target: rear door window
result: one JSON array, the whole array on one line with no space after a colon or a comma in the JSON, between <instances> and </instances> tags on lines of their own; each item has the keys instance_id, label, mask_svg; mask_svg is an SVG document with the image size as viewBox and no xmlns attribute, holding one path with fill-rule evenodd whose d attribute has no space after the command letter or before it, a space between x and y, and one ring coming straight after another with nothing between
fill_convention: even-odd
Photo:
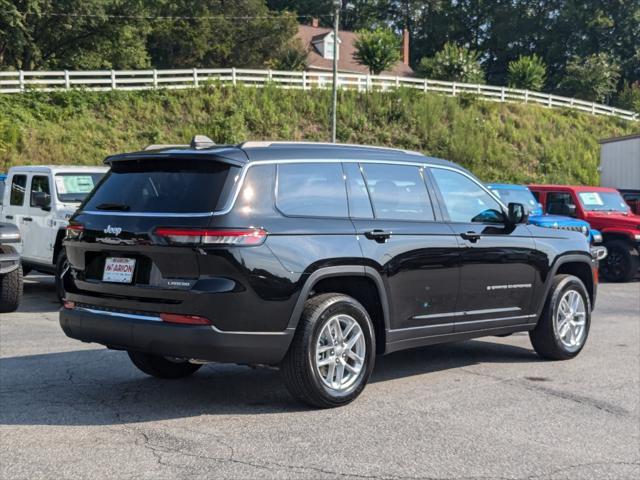
<instances>
[{"instance_id":1,"label":"rear door window","mask_svg":"<svg viewBox=\"0 0 640 480\"><path fill-rule=\"evenodd\" d=\"M24 203L26 189L27 179L27 175L15 175L12 180L10 199L10 205L15 206L22 206Z\"/></svg>"},{"instance_id":2,"label":"rear door window","mask_svg":"<svg viewBox=\"0 0 640 480\"><path fill-rule=\"evenodd\" d=\"M224 203L226 199L221 198L223 190L227 197L229 189L226 185L228 179L232 183L234 174L238 169L227 164L208 160L167 159L152 158L137 162L130 161L116 162L100 184L87 198L82 208L86 211L117 211L147 213L164 213L171 214L212 212L218 209L219 202Z\"/></svg>"},{"instance_id":3,"label":"rear door window","mask_svg":"<svg viewBox=\"0 0 640 480\"><path fill-rule=\"evenodd\" d=\"M381 219L415 221L434 221L434 213L420 166L364 163L362 168L376 219Z\"/></svg>"},{"instance_id":4,"label":"rear door window","mask_svg":"<svg viewBox=\"0 0 640 480\"><path fill-rule=\"evenodd\" d=\"M334 217L348 218L348 213L346 189L343 171L341 163L302 163L298 164L278 164L276 206L284 214L289 216Z\"/></svg>"},{"instance_id":5,"label":"rear door window","mask_svg":"<svg viewBox=\"0 0 640 480\"><path fill-rule=\"evenodd\" d=\"M103 173L60 173L55 176L56 189L58 198L61 202L78 203L82 202L104 175Z\"/></svg>"}]
</instances>

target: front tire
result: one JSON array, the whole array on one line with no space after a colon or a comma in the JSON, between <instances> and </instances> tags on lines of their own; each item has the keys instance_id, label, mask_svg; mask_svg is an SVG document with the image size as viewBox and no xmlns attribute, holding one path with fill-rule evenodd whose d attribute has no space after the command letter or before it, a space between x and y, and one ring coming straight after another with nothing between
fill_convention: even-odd
<instances>
[{"instance_id":1,"label":"front tire","mask_svg":"<svg viewBox=\"0 0 640 480\"><path fill-rule=\"evenodd\" d=\"M591 307L588 292L580 279L571 275L557 275L553 280L546 302L536 328L529 332L531 343L540 357L552 360L566 360L577 356L585 345L589 332L591 317Z\"/></svg>"},{"instance_id":2,"label":"front tire","mask_svg":"<svg viewBox=\"0 0 640 480\"><path fill-rule=\"evenodd\" d=\"M331 408L346 405L358 397L365 387L372 372L375 360L375 335L373 325L368 313L362 305L354 299L343 294L326 293L308 299L290 348L281 365L281 369L287 389L298 400L314 407L323 408Z\"/></svg>"},{"instance_id":3,"label":"front tire","mask_svg":"<svg viewBox=\"0 0 640 480\"><path fill-rule=\"evenodd\" d=\"M19 307L23 292L23 276L22 267L18 265L18 268L4 275L0 276L0 313L6 313L15 311Z\"/></svg>"},{"instance_id":4,"label":"front tire","mask_svg":"<svg viewBox=\"0 0 640 480\"><path fill-rule=\"evenodd\" d=\"M140 352L128 351L128 354L132 362L138 369L147 374L154 377L164 379L174 379L183 378L191 375L197 371L202 365L189 363L188 361L169 358Z\"/></svg>"},{"instance_id":5,"label":"front tire","mask_svg":"<svg viewBox=\"0 0 640 480\"><path fill-rule=\"evenodd\" d=\"M603 279L613 282L628 282L634 279L640 265L640 256L638 250L633 246L622 240L615 240L605 243L608 252L607 257L601 262L600 269Z\"/></svg>"}]
</instances>

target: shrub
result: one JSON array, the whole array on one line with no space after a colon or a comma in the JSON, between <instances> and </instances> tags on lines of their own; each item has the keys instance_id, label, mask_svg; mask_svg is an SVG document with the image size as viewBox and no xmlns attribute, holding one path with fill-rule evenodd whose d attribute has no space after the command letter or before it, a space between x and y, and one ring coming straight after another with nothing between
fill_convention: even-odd
<instances>
[{"instance_id":1,"label":"shrub","mask_svg":"<svg viewBox=\"0 0 640 480\"><path fill-rule=\"evenodd\" d=\"M508 87L538 91L543 89L546 78L546 66L542 59L535 54L528 56L521 56L516 60L509 63L508 68Z\"/></svg>"},{"instance_id":2,"label":"shrub","mask_svg":"<svg viewBox=\"0 0 640 480\"><path fill-rule=\"evenodd\" d=\"M620 67L607 53L598 53L585 58L574 57L572 61L567 65L564 79L559 84L559 88L569 94L585 100L603 102L616 90L617 83L620 76Z\"/></svg>"},{"instance_id":3,"label":"shrub","mask_svg":"<svg viewBox=\"0 0 640 480\"><path fill-rule=\"evenodd\" d=\"M275 58L267 62L267 66L272 69L290 71L302 71L307 68L308 58L308 52L304 47L302 43L299 39L295 39L284 45L277 53Z\"/></svg>"},{"instance_id":4,"label":"shrub","mask_svg":"<svg viewBox=\"0 0 640 480\"><path fill-rule=\"evenodd\" d=\"M392 30L384 28L378 28L372 31L364 30L359 31L355 44L356 51L353 56L359 63L368 67L371 74L377 75L386 70L391 69L396 62L400 59L400 43L398 38Z\"/></svg>"},{"instance_id":5,"label":"shrub","mask_svg":"<svg viewBox=\"0 0 640 480\"><path fill-rule=\"evenodd\" d=\"M640 113L640 81L630 84L626 85L620 93L617 100L616 105L621 108L634 111Z\"/></svg>"},{"instance_id":6,"label":"shrub","mask_svg":"<svg viewBox=\"0 0 640 480\"><path fill-rule=\"evenodd\" d=\"M485 73L479 61L479 53L453 43L446 43L441 51L437 52L435 56L422 58L418 67L418 72L425 77L438 80L454 81L480 84L485 83Z\"/></svg>"}]
</instances>

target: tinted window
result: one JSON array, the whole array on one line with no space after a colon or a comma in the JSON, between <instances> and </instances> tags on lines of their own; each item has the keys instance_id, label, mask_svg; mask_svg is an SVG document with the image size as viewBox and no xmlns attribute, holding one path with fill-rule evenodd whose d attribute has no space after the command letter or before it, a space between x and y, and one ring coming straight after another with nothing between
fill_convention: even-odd
<instances>
[{"instance_id":1,"label":"tinted window","mask_svg":"<svg viewBox=\"0 0 640 480\"><path fill-rule=\"evenodd\" d=\"M398 220L428 221L435 219L420 167L398 165L376 164L362 164L364 174L376 218Z\"/></svg>"},{"instance_id":2,"label":"tinted window","mask_svg":"<svg viewBox=\"0 0 640 480\"><path fill-rule=\"evenodd\" d=\"M231 169L229 165L206 160L169 160L154 158L141 162L117 162L98 186L88 197L83 209L87 210L120 211L162 213L198 213L215 211L223 189L228 176Z\"/></svg>"},{"instance_id":3,"label":"tinted window","mask_svg":"<svg viewBox=\"0 0 640 480\"><path fill-rule=\"evenodd\" d=\"M347 181L347 189L349 201L349 213L352 218L373 218L373 214L368 192L367 187L363 178L360 166L355 163L344 163L343 166Z\"/></svg>"},{"instance_id":4,"label":"tinted window","mask_svg":"<svg viewBox=\"0 0 640 480\"><path fill-rule=\"evenodd\" d=\"M55 175L55 182L58 199L63 202L82 202L104 175L103 173L84 173L80 174L74 173L64 173Z\"/></svg>"},{"instance_id":5,"label":"tinted window","mask_svg":"<svg viewBox=\"0 0 640 480\"><path fill-rule=\"evenodd\" d=\"M30 205L31 207L35 207L34 200L34 193L44 193L50 196L49 180L47 176L33 176L31 182Z\"/></svg>"},{"instance_id":6,"label":"tinted window","mask_svg":"<svg viewBox=\"0 0 640 480\"><path fill-rule=\"evenodd\" d=\"M441 192L445 206L451 221L464 223L477 222L500 222L502 218L502 208L498 202L478 184L463 174L451 170L432 168L433 175Z\"/></svg>"},{"instance_id":7,"label":"tinted window","mask_svg":"<svg viewBox=\"0 0 640 480\"><path fill-rule=\"evenodd\" d=\"M276 203L279 210L286 215L322 217L348 217L347 198L343 171L340 163L302 163L300 164L284 164L278 165L277 192L277 198Z\"/></svg>"},{"instance_id":8,"label":"tinted window","mask_svg":"<svg viewBox=\"0 0 640 480\"><path fill-rule=\"evenodd\" d=\"M562 192L548 192L547 195L546 213L560 215L567 215L568 213L567 206L575 206L574 202L570 193Z\"/></svg>"},{"instance_id":9,"label":"tinted window","mask_svg":"<svg viewBox=\"0 0 640 480\"><path fill-rule=\"evenodd\" d=\"M10 205L21 206L25 203L24 202L26 187L27 179L26 175L14 175L12 182L10 198Z\"/></svg>"}]
</instances>

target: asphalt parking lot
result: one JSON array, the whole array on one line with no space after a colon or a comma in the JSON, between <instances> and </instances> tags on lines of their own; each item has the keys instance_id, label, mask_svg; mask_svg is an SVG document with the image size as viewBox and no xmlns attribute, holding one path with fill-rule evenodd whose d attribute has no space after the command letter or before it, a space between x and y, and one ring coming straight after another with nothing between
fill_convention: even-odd
<instances>
[{"instance_id":1,"label":"asphalt parking lot","mask_svg":"<svg viewBox=\"0 0 640 480\"><path fill-rule=\"evenodd\" d=\"M493 338L402 352L378 359L371 383L356 402L342 409L315 411L300 406L289 397L276 371L229 365L207 365L189 380L162 381L146 377L131 365L126 354L67 339L59 328L52 278L31 276L26 281L24 302L19 312L0 315L0 479L75 478L255 478L526 479L640 479L640 282L622 285L602 284L588 344L576 360L565 362L543 362L533 353L527 335Z\"/></svg>"}]
</instances>

